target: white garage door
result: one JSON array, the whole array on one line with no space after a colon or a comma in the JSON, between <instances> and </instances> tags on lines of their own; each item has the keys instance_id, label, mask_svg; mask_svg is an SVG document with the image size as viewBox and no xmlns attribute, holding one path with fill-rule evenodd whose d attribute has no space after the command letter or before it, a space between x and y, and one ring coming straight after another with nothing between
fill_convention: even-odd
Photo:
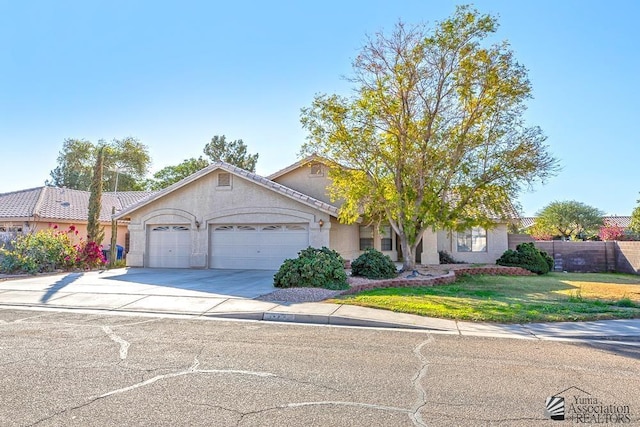
<instances>
[{"instance_id":1,"label":"white garage door","mask_svg":"<svg viewBox=\"0 0 640 427\"><path fill-rule=\"evenodd\" d=\"M153 226L149 229L148 240L148 267L169 268L190 268L191 240L191 235L189 227L181 225L164 225L162 226Z\"/></svg>"},{"instance_id":2,"label":"white garage door","mask_svg":"<svg viewBox=\"0 0 640 427\"><path fill-rule=\"evenodd\" d=\"M277 270L286 258L296 258L299 251L309 246L308 230L306 225L290 224L270 224L268 225L212 225L210 240L211 244L210 259L210 267L222 269L250 269Z\"/></svg>"}]
</instances>

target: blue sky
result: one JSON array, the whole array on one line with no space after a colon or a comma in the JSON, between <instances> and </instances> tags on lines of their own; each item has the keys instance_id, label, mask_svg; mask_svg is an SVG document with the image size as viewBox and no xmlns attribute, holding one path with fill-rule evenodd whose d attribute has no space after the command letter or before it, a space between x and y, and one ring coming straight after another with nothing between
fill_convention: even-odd
<instances>
[{"instance_id":1,"label":"blue sky","mask_svg":"<svg viewBox=\"0 0 640 427\"><path fill-rule=\"evenodd\" d=\"M456 2L443 0L345 1L151 1L74 1L0 0L0 193L44 185L65 138L83 138L93 141L134 136L148 146L153 161L152 172L202 153L202 149L213 135L226 135L228 139L243 139L250 151L260 153L257 172L266 175L295 162L306 135L299 122L300 109L309 105L316 93L348 93L350 86L344 79L367 34L390 30L399 19L409 23L432 23L453 14ZM519 197L525 215L532 215L553 200L578 200L612 214L629 215L640 197L640 174L637 124L640 118L640 2L632 0L572 1L568 0L504 1L474 1L477 10L498 15L500 26L495 40L509 40L518 60L528 68L534 97L528 104L527 121L544 129L551 152L560 160L563 170L554 178Z\"/></svg>"}]
</instances>

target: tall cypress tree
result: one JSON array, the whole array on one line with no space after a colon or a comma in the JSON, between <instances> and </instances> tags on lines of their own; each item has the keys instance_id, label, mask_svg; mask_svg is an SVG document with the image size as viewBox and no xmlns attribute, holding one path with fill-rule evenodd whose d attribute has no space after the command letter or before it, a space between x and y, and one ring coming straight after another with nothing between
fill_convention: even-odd
<instances>
[{"instance_id":1,"label":"tall cypress tree","mask_svg":"<svg viewBox=\"0 0 640 427\"><path fill-rule=\"evenodd\" d=\"M100 146L98 150L91 183L90 188L90 194L88 210L87 239L90 242L94 242L99 246L104 238L104 229L100 225L100 219L102 192L103 166L104 156L104 147Z\"/></svg>"}]
</instances>

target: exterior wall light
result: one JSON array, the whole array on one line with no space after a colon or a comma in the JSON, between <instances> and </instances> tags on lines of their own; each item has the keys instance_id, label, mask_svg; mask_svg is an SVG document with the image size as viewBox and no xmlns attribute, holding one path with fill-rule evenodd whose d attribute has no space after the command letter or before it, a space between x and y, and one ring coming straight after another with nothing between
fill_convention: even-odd
<instances>
[{"instance_id":1,"label":"exterior wall light","mask_svg":"<svg viewBox=\"0 0 640 427\"><path fill-rule=\"evenodd\" d=\"M318 222L319 226L320 227L322 228L324 224L324 222L321 218Z\"/></svg>"}]
</instances>

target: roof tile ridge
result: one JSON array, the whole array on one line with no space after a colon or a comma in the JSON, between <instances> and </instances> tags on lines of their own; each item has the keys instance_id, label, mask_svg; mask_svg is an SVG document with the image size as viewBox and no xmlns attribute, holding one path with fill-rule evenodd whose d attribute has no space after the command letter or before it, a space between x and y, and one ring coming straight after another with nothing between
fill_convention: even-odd
<instances>
[{"instance_id":1,"label":"roof tile ridge","mask_svg":"<svg viewBox=\"0 0 640 427\"><path fill-rule=\"evenodd\" d=\"M35 217L36 216L41 216L39 211L40 211L41 206L44 202L45 194L48 188L51 188L48 186L41 186L43 187L39 187L40 193L33 208L33 212L31 212L31 216Z\"/></svg>"}]
</instances>

